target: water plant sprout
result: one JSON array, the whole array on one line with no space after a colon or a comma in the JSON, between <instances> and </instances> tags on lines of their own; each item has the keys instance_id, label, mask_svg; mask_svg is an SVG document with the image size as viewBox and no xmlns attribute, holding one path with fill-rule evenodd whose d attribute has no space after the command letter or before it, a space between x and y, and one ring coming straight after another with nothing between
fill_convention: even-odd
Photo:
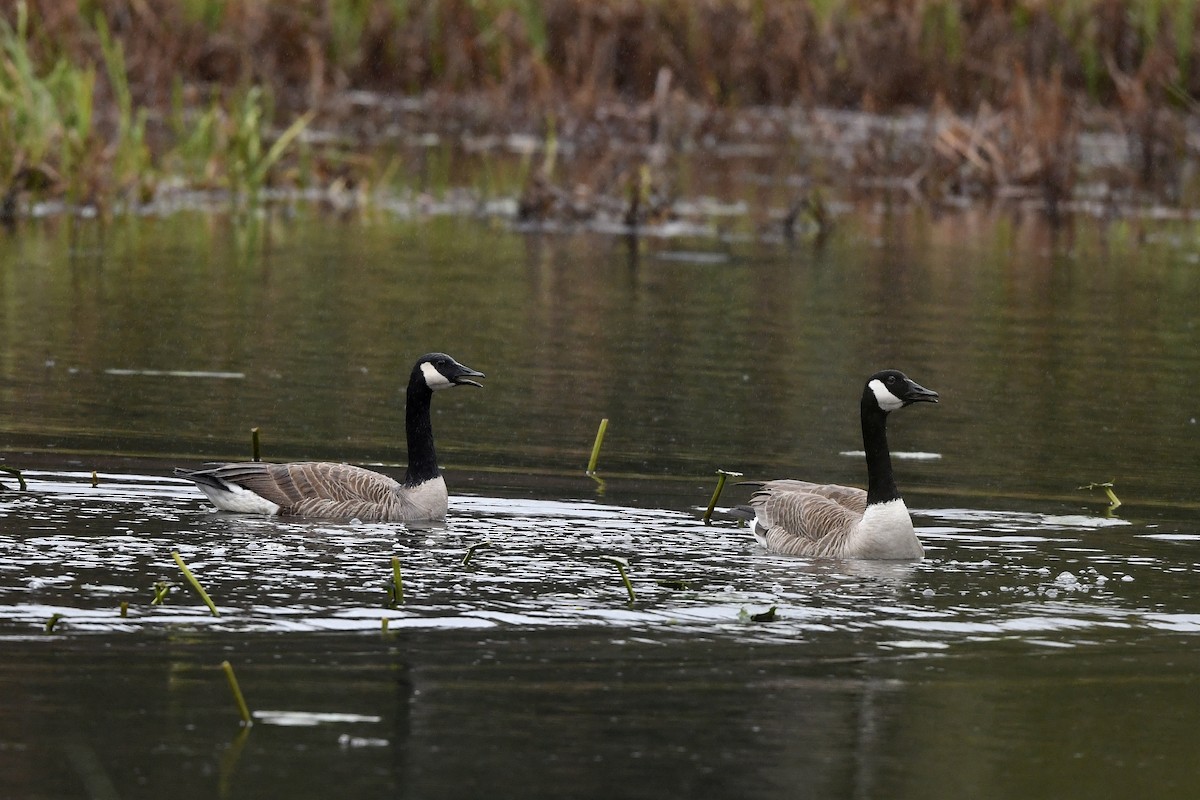
<instances>
[{"instance_id":1,"label":"water plant sprout","mask_svg":"<svg viewBox=\"0 0 1200 800\"><path fill-rule=\"evenodd\" d=\"M711 517L721 494L728 477L741 477L743 473L718 469L716 473L718 477L717 484L711 498L703 517L703 522L707 525L711 524Z\"/></svg>"},{"instance_id":2,"label":"water plant sprout","mask_svg":"<svg viewBox=\"0 0 1200 800\"><path fill-rule=\"evenodd\" d=\"M636 597L633 587L627 573L629 563L627 559L616 556L601 556L602 560L608 561L616 566L629 597L629 605L631 606L635 603Z\"/></svg>"},{"instance_id":3,"label":"water plant sprout","mask_svg":"<svg viewBox=\"0 0 1200 800\"><path fill-rule=\"evenodd\" d=\"M251 428L252 450L252 460L255 462L261 462L260 443L260 428L256 426Z\"/></svg>"},{"instance_id":4,"label":"water plant sprout","mask_svg":"<svg viewBox=\"0 0 1200 800\"><path fill-rule=\"evenodd\" d=\"M171 555L183 573L188 582L201 598L209 609L211 614L215 617L219 616L219 612L209 595L203 588L179 555L177 551L172 551Z\"/></svg>"},{"instance_id":5,"label":"water plant sprout","mask_svg":"<svg viewBox=\"0 0 1200 800\"><path fill-rule=\"evenodd\" d=\"M600 451L609 422L609 418L603 418L600 422L591 453L586 472L589 476L595 476L598 459Z\"/></svg>"},{"instance_id":6,"label":"water plant sprout","mask_svg":"<svg viewBox=\"0 0 1200 800\"><path fill-rule=\"evenodd\" d=\"M388 586L388 608L395 608L404 602L404 596L399 558L395 556L391 557L392 577L391 583Z\"/></svg>"},{"instance_id":7,"label":"water plant sprout","mask_svg":"<svg viewBox=\"0 0 1200 800\"><path fill-rule=\"evenodd\" d=\"M242 725L247 728L252 725L252 716L241 690L233 668L230 662L227 660L221 663L221 667L224 672L240 714Z\"/></svg>"},{"instance_id":8,"label":"water plant sprout","mask_svg":"<svg viewBox=\"0 0 1200 800\"><path fill-rule=\"evenodd\" d=\"M171 582L167 581L158 581L153 584L154 596L151 601L151 605L162 605L169 591L176 585Z\"/></svg>"}]
</instances>

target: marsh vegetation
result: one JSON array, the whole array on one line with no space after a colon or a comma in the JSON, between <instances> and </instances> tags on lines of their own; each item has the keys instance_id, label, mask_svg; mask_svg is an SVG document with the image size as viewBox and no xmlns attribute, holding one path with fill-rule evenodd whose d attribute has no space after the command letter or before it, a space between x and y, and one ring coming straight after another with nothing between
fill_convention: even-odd
<instances>
[{"instance_id":1,"label":"marsh vegetation","mask_svg":"<svg viewBox=\"0 0 1200 800\"><path fill-rule=\"evenodd\" d=\"M785 233L827 227L831 202L888 199L946 207L993 201L1034 206L1056 220L1072 210L1107 216L1195 206L1197 140L1193 119L1199 88L1196 2L1078 0L1069 3L815 0L794 3L666 0L532 3L521 0L355 0L310 4L270 0L163 0L134 4L105 0L22 0L0 9L0 139L1 216L167 211L186 203L241 207L269 200L312 199L344 211L406 199L415 207L453 195L464 213L496 213L528 223L646 225L704 214L689 176L725 159L751 157L770 164L750 175L772 189L748 215Z\"/></svg>"}]
</instances>

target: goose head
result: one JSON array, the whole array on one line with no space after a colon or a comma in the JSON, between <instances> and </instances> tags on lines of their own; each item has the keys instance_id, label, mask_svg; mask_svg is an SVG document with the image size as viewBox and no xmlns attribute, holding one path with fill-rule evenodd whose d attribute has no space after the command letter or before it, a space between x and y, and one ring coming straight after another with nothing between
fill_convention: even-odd
<instances>
[{"instance_id":1,"label":"goose head","mask_svg":"<svg viewBox=\"0 0 1200 800\"><path fill-rule=\"evenodd\" d=\"M483 373L470 368L458 362L452 357L444 353L430 353L420 357L414 366L412 379L421 381L429 390L434 391L450 388L461 385L469 385L482 388L482 384L470 378L485 377Z\"/></svg>"},{"instance_id":2,"label":"goose head","mask_svg":"<svg viewBox=\"0 0 1200 800\"><path fill-rule=\"evenodd\" d=\"M913 381L898 370L890 369L877 372L868 379L864 394L864 401L872 397L875 405L884 412L890 412L917 402L930 402L937 403L939 396L937 392L925 388Z\"/></svg>"}]
</instances>

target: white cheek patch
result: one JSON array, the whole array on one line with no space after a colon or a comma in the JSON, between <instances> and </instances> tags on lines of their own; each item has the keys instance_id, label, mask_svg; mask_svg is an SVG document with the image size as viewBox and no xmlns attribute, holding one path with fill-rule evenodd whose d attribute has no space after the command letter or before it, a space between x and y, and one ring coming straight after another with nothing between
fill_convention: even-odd
<instances>
[{"instance_id":1,"label":"white cheek patch","mask_svg":"<svg viewBox=\"0 0 1200 800\"><path fill-rule=\"evenodd\" d=\"M870 381L869 386L874 394L879 407L886 412L891 412L903 407L903 401L890 392L878 378Z\"/></svg>"},{"instance_id":2,"label":"white cheek patch","mask_svg":"<svg viewBox=\"0 0 1200 800\"><path fill-rule=\"evenodd\" d=\"M427 386L432 390L438 390L452 387L454 384L443 375L429 362L425 362L420 366Z\"/></svg>"}]
</instances>

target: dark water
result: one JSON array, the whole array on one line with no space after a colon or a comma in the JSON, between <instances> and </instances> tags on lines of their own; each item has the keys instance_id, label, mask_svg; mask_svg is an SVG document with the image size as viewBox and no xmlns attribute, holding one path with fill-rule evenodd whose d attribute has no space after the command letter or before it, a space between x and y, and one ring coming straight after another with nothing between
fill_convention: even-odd
<instances>
[{"instance_id":1,"label":"dark water","mask_svg":"<svg viewBox=\"0 0 1200 800\"><path fill-rule=\"evenodd\" d=\"M824 250L751 241L524 234L466 218L340 221L305 213L252 231L192 215L118 223L103 239L86 228L73 247L57 226L23 228L0 247L0 423L5 465L25 467L29 491L0 490L0 797L282 796L533 797L1196 797L1200 782L1193 741L1200 668L1199 344L1200 260L1191 230L1081 227L1055 240L1031 221L973 216L846 219ZM171 465L249 455L249 428L260 426L266 458L337 458L394 469L404 460L400 387L415 356L439 348L488 373L485 390L439 393L433 418L452 496L449 522L419 530L387 525L272 520L212 513L192 487L168 478ZM863 377L892 365L942 393L942 403L892 416L897 472L929 556L919 565L810 561L766 555L729 520L699 521L717 470L862 483L856 405ZM219 663L232 662L257 720L244 734ZM601 416L611 420L600 461L604 487L581 475ZM184 583L172 551L195 571L221 611L214 618ZM1125 505L1109 516L1102 495L1076 487L1110 479ZM402 566L404 604L387 608L392 557ZM162 605L151 605L156 580L176 583ZM628 560L632 604L611 557ZM730 485L721 505L745 500L746 489Z\"/></svg>"}]
</instances>

